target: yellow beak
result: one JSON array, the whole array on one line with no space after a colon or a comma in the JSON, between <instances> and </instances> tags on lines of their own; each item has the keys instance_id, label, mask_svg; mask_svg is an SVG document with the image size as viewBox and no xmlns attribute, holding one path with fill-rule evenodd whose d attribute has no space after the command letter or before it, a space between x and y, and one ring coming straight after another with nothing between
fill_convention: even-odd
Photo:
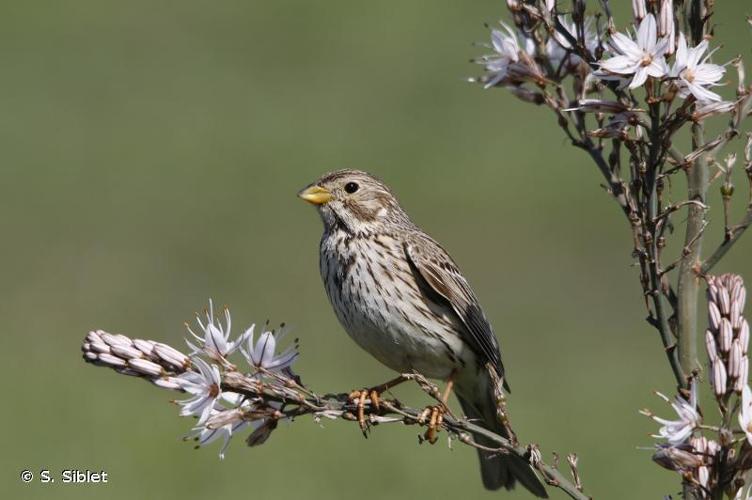
<instances>
[{"instance_id":1,"label":"yellow beak","mask_svg":"<svg viewBox=\"0 0 752 500\"><path fill-rule=\"evenodd\" d=\"M331 200L333 196L329 191L324 188L317 185L312 185L298 193L298 196L302 199L314 205L322 205L326 203Z\"/></svg>"}]
</instances>

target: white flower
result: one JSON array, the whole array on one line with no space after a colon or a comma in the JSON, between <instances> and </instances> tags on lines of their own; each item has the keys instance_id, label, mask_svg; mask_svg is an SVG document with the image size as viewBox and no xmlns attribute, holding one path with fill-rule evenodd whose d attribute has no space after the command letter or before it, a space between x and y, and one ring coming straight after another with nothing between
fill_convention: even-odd
<instances>
[{"instance_id":1,"label":"white flower","mask_svg":"<svg viewBox=\"0 0 752 500\"><path fill-rule=\"evenodd\" d=\"M276 426L276 418L274 425L269 425L272 419L268 418L261 418L249 419L249 412L254 411L253 403L238 394L239 398L226 398L236 407L229 409L217 403L209 414L207 419L202 423L197 424L185 438L198 441L198 446L204 446L218 439L222 439L223 443L219 453L219 458L224 459L225 452L233 435L250 427L254 432L265 426L271 427L265 435L266 438ZM268 407L277 411L282 407L282 403L270 402ZM248 442L249 446L262 443L257 436L253 436L254 442Z\"/></svg>"},{"instance_id":2,"label":"white flower","mask_svg":"<svg viewBox=\"0 0 752 500\"><path fill-rule=\"evenodd\" d=\"M648 76L660 78L668 74L668 67L664 57L669 43L664 39L658 40L656 22L653 14L648 14L640 23L635 40L619 32L612 34L610 42L612 55L609 59L600 61L601 69L608 74L625 75L634 75L629 87L636 88L644 84Z\"/></svg>"},{"instance_id":3,"label":"white flower","mask_svg":"<svg viewBox=\"0 0 752 500\"><path fill-rule=\"evenodd\" d=\"M574 50L568 38L557 30L555 30L552 37L548 41L546 45L546 51L549 58L554 66L558 66L564 59L568 53ZM599 44L598 36L592 28L592 18L588 18L585 22L584 27L584 34L585 38L584 43L586 49L593 55ZM574 22L569 20L564 16L558 16L558 19L562 26L573 39L577 40L578 36L576 26ZM575 54L569 54L569 62L575 66L581 62L581 58Z\"/></svg>"},{"instance_id":4,"label":"white flower","mask_svg":"<svg viewBox=\"0 0 752 500\"><path fill-rule=\"evenodd\" d=\"M177 377L177 381L181 389L192 395L191 397L185 400L176 401L182 407L180 411L181 416L199 416L199 425L206 421L214 409L216 403L221 394L221 379L218 367L215 365L210 365L200 358L194 358L193 363L198 368L199 372L191 371L185 372Z\"/></svg>"},{"instance_id":5,"label":"white flower","mask_svg":"<svg viewBox=\"0 0 752 500\"><path fill-rule=\"evenodd\" d=\"M725 67L706 62L711 56L712 52L703 58L703 54L708 50L708 42L704 40L694 48L689 48L684 34L680 32L676 55L676 59L670 73L671 77L676 77L679 88L679 95L684 98L691 94L700 102L721 101L721 97L716 93L709 91L706 87L718 86L725 73Z\"/></svg>"},{"instance_id":6,"label":"white flower","mask_svg":"<svg viewBox=\"0 0 752 500\"><path fill-rule=\"evenodd\" d=\"M745 385L742 391L742 403L740 411L738 415L738 419L741 430L745 433L748 442L752 445L752 391L748 385Z\"/></svg>"},{"instance_id":7,"label":"white flower","mask_svg":"<svg viewBox=\"0 0 752 500\"><path fill-rule=\"evenodd\" d=\"M196 335L187 324L186 326L189 332L198 342L198 346L187 340L185 341L192 350L191 355L203 353L212 358L220 361L236 350L244 340L248 337L250 330L247 331L234 341L230 341L231 329L231 316L228 308L224 308L225 324L223 327L221 320L214 318L213 304L211 298L209 301L209 308L206 312L206 325L202 322L200 316L197 315L196 320L199 326L203 332L203 336Z\"/></svg>"},{"instance_id":8,"label":"white flower","mask_svg":"<svg viewBox=\"0 0 752 500\"><path fill-rule=\"evenodd\" d=\"M198 441L198 446L205 446L213 442L218 439L223 439L223 443L219 453L219 458L224 459L225 452L229 445L230 439L234 434L243 430L249 426L258 427L263 421L251 421L241 420L228 423L216 428L211 428L205 425L200 424L193 428L190 434L185 437L185 439L194 439ZM211 413L207 415L207 419L215 417L224 410L220 410L212 409Z\"/></svg>"},{"instance_id":9,"label":"white flower","mask_svg":"<svg viewBox=\"0 0 752 500\"><path fill-rule=\"evenodd\" d=\"M691 385L689 402L678 395L672 403L666 396L658 393L658 395L671 404L678 417L678 420L668 420L653 415L652 418L662 426L654 437L666 439L670 445L676 446L685 442L691 435L694 430L701 422L701 417L697 409L698 392L696 382L693 380Z\"/></svg>"},{"instance_id":10,"label":"white flower","mask_svg":"<svg viewBox=\"0 0 752 500\"><path fill-rule=\"evenodd\" d=\"M491 35L492 46L496 54L492 56L487 56L480 59L485 64L486 70L490 72L491 76L485 84L485 88L490 88L502 81L508 76L509 66L513 63L519 62L519 56L520 46L516 34L508 25L501 23L507 33L497 30L492 30Z\"/></svg>"},{"instance_id":11,"label":"white flower","mask_svg":"<svg viewBox=\"0 0 752 500\"><path fill-rule=\"evenodd\" d=\"M269 371L281 371L290 367L299 354L295 346L290 347L280 354L276 354L277 342L283 337L284 332L280 333L278 339L275 335L273 331L265 331L259 337L258 341L254 343L253 327L252 326L247 342L248 350L241 348L241 352L250 366L256 369L262 368Z\"/></svg>"}]
</instances>

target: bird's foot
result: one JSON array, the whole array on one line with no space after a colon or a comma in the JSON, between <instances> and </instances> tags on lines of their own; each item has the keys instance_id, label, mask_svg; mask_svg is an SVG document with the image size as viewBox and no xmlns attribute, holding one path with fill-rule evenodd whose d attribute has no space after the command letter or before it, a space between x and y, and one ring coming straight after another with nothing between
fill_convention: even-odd
<instances>
[{"instance_id":1,"label":"bird's foot","mask_svg":"<svg viewBox=\"0 0 752 500\"><path fill-rule=\"evenodd\" d=\"M369 425L365 413L366 403L370 404L373 409L378 412L381 408L381 394L398 385L408 380L410 378L404 375L400 376L380 385L365 389L352 391L349 395L350 401L357 405L357 417L361 430L366 438Z\"/></svg>"},{"instance_id":2,"label":"bird's foot","mask_svg":"<svg viewBox=\"0 0 752 500\"><path fill-rule=\"evenodd\" d=\"M427 426L427 430L420 438L421 442L426 441L434 445L438 439L438 434L443 424L444 415L447 414L451 415L449 408L443 403L442 403L425 408L418 417L418 424Z\"/></svg>"},{"instance_id":3,"label":"bird's foot","mask_svg":"<svg viewBox=\"0 0 752 500\"><path fill-rule=\"evenodd\" d=\"M365 389L352 391L349 395L350 401L356 405L357 410L356 417L364 437L367 437L367 432L369 429L369 423L366 417L366 405L370 405L371 409L377 412L381 410L381 398L379 388L375 388Z\"/></svg>"}]
</instances>

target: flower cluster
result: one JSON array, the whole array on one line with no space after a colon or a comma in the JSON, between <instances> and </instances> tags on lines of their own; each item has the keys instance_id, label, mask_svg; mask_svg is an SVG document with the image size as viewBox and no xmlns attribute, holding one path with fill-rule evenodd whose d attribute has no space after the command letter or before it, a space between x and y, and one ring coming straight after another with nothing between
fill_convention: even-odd
<instances>
[{"instance_id":1,"label":"flower cluster","mask_svg":"<svg viewBox=\"0 0 752 500\"><path fill-rule=\"evenodd\" d=\"M739 426L738 430L730 427L732 419L724 417L721 427L704 425L701 411L698 405L698 380L693 378L690 385L689 398L678 394L673 401L658 392L659 397L670 403L677 415L674 420L660 418L647 410L641 411L662 425L655 436L665 442L658 444L653 459L663 467L676 471L698 488L700 498L709 498L708 493L719 486L736 493L738 498L745 498L749 492L742 487L744 473L752 468L752 391L748 384L748 372L747 349L749 341L749 327L743 315L746 293L742 278L738 275L726 274L719 276L707 276L708 290L709 327L706 333L706 346L709 362L709 378L718 403L718 410L721 415L730 417L735 410L728 404L731 397L741 395L737 419ZM703 435L704 431L712 431L716 434L710 437ZM743 437L737 440L733 439L734 433Z\"/></svg>"},{"instance_id":2,"label":"flower cluster","mask_svg":"<svg viewBox=\"0 0 752 500\"><path fill-rule=\"evenodd\" d=\"M629 88L633 89L644 86L649 77L658 82L666 81L675 88L681 98L686 98L691 95L702 104L722 101L721 97L708 89L719 85L725 73L725 67L708 62L713 52L706 54L709 46L708 41L704 40L695 47L690 47L684 34L680 32L676 41L671 0L663 0L661 11L661 23L651 14L645 14L644 1L637 0L635 3L642 6L635 8L636 19L639 19L639 26L634 37L618 32L612 34L607 47L608 58L599 61L600 71L595 75L607 79L615 77L629 81ZM669 67L667 59L675 53L673 65Z\"/></svg>"},{"instance_id":3,"label":"flower cluster","mask_svg":"<svg viewBox=\"0 0 752 500\"><path fill-rule=\"evenodd\" d=\"M190 339L185 341L192 352L186 355L165 344L149 340L135 339L98 330L89 333L83 345L84 359L91 363L112 368L121 373L146 378L157 386L186 393L188 397L174 402L180 407L179 415L196 418L196 423L186 438L197 442L199 447L221 439L220 459L223 457L232 436L246 429L253 429L247 440L249 446L263 443L281 420L286 419L281 401L285 396L269 400L258 397L249 397L241 391L229 390L225 380L238 374L245 385L254 382L259 386L269 385L272 391L277 385L284 394L284 387L299 385L298 377L290 370L298 355L297 341L289 348L279 353L277 348L284 335L284 327L280 332L266 328L254 341L254 325L247 329L236 338L231 338L231 314L226 307L220 318L215 315L212 301L203 317L197 314L198 334L187 325ZM238 350L249 369L242 371L228 358Z\"/></svg>"},{"instance_id":4,"label":"flower cluster","mask_svg":"<svg viewBox=\"0 0 752 500\"><path fill-rule=\"evenodd\" d=\"M709 360L711 380L716 398L727 399L734 392L741 394L748 381L749 363L747 352L749 341L749 325L743 314L746 298L746 291L742 278L731 273L719 276L709 276L707 293L708 303L708 328L705 334L706 348Z\"/></svg>"},{"instance_id":5,"label":"flower cluster","mask_svg":"<svg viewBox=\"0 0 752 500\"><path fill-rule=\"evenodd\" d=\"M505 23L500 22L501 29L492 29L490 47L494 50L493 54L482 56L475 61L484 66L487 72L479 81L487 88L501 85L517 89L523 82L534 82L542 86L551 75L536 60L545 61L552 71L559 73L571 73L584 64L582 59L575 52L570 39L577 40L576 26L562 15L558 18L567 36L555 31L546 41L541 48L531 34L512 28ZM599 43L596 34L591 28L592 23L588 21L585 33L584 46L593 55Z\"/></svg>"},{"instance_id":6,"label":"flower cluster","mask_svg":"<svg viewBox=\"0 0 752 500\"><path fill-rule=\"evenodd\" d=\"M481 79L486 89L498 85L512 82L541 81L545 79L543 71L534 60L532 56L535 50L532 39L517 33L505 23L500 23L502 30L495 29L491 31L491 47L495 50L494 54L482 56L476 61L485 66L488 73ZM523 41L522 46L519 41L520 37Z\"/></svg>"},{"instance_id":7,"label":"flower cluster","mask_svg":"<svg viewBox=\"0 0 752 500\"><path fill-rule=\"evenodd\" d=\"M599 33L592 27L596 24L593 17L587 17L578 24L566 16L557 14L556 2L547 2L539 8L537 15L542 22L537 24L515 18L517 26L513 27L501 22L500 28L491 30L490 48L495 52L478 58L476 62L484 66L486 73L480 78L470 80L481 82L485 88L500 86L509 88L517 96L527 97L526 92L518 90L527 82L533 82L539 87L545 87L548 82L558 82L568 75L575 75L576 85L581 91L580 98L586 98L585 94L600 91L596 81L617 82L617 86L634 90L650 84L649 91L654 98L661 94L670 101L675 96L685 99L692 97L697 103L716 114L729 112L733 106L711 89L720 85L726 70L724 66L709 62L714 51L709 51L709 42L705 39L695 46L690 46L684 33L676 29L673 0L660 0L660 7L647 8L645 0L633 0L632 4L636 29L631 32L619 32L615 30ZM535 12L536 8L528 5L527 11ZM540 23L546 26L546 30L539 30Z\"/></svg>"}]
</instances>

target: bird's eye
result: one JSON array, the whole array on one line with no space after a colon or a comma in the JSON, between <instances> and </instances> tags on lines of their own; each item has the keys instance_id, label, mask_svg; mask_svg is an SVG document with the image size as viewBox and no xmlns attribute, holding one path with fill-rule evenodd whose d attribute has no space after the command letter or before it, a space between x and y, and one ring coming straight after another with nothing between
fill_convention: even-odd
<instances>
[{"instance_id":1,"label":"bird's eye","mask_svg":"<svg viewBox=\"0 0 752 500\"><path fill-rule=\"evenodd\" d=\"M355 193L359 188L358 184L354 182L348 182L345 186L345 191L350 194Z\"/></svg>"}]
</instances>

